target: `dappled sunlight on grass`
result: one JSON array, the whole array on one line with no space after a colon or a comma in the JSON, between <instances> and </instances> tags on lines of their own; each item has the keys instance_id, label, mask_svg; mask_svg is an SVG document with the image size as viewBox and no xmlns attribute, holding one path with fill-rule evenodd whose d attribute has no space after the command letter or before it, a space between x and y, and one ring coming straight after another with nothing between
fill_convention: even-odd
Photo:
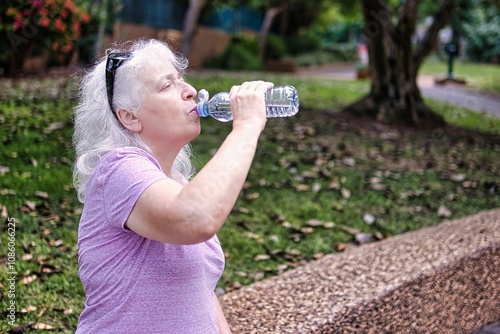
<instances>
[{"instance_id":1,"label":"dappled sunlight on grass","mask_svg":"<svg viewBox=\"0 0 500 334\"><path fill-rule=\"evenodd\" d=\"M499 206L500 141L498 136L477 133L451 126L421 131L405 128L393 128L336 112L368 91L368 82L340 82L299 78L293 75L220 73L195 76L194 72L186 77L197 89L206 88L213 95L245 80L264 79L280 84L292 84L298 88L301 104L299 114L290 118L269 120L261 137L254 162L239 200L219 236L227 257L226 269L219 287L227 291L282 272L327 254L343 250L346 244L380 240L402 233ZM83 290L77 275L77 230L81 209L72 185L71 173L73 154L71 149L73 88L59 80L21 81L22 87L0 82L0 136L2 143L0 154L0 212L4 223L9 216L17 220L16 250L19 281L17 295L19 307L32 307L24 313L18 313L18 325L39 321L56 327L62 332L73 332L84 300ZM199 169L211 158L230 130L231 123L222 124L212 119L202 119L202 135L192 143ZM469 126L498 134L499 123L493 121L488 129L483 127L485 117L475 115ZM452 120L447 106L431 102L433 108ZM2 265L0 278L3 283L8 274ZM0 307L5 310L8 300L0 300ZM5 324L0 324L0 331L11 329ZM3 232L1 245L5 245L7 235ZM25 333L39 332L28 328Z\"/></svg>"}]
</instances>

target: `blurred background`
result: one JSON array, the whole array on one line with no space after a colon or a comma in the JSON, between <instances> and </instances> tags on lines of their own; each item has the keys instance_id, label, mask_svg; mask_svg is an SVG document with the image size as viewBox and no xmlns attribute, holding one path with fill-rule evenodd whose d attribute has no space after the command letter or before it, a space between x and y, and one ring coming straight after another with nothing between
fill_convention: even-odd
<instances>
[{"instance_id":1,"label":"blurred background","mask_svg":"<svg viewBox=\"0 0 500 334\"><path fill-rule=\"evenodd\" d=\"M0 3L0 75L13 76L41 72L49 68L69 66L80 66L91 63L95 58L103 54L112 42L144 37L160 38L168 41L178 51L189 57L191 68L219 68L235 70L273 70L293 72L299 67L336 63L355 63L359 68L367 64L363 29L364 25L361 2L341 0L304 1L298 0L283 1L243 0L54 0L34 0L10 1ZM500 10L497 2L484 0L457 0L451 20L440 32L433 48L433 55L445 61L448 56L446 45L453 42L457 59L477 62L500 63ZM426 29L432 24L433 16L439 8L439 2L427 0L422 2L414 16L417 21L412 43L416 44L424 38ZM391 0L387 3L395 14L405 1Z\"/></svg>"}]
</instances>

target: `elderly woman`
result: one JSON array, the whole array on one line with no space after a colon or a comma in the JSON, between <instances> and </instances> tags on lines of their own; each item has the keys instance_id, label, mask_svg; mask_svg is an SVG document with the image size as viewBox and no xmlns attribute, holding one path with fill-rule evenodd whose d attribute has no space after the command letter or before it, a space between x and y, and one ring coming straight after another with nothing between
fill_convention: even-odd
<instances>
[{"instance_id":1,"label":"elderly woman","mask_svg":"<svg viewBox=\"0 0 500 334\"><path fill-rule=\"evenodd\" d=\"M198 92L182 78L187 63L175 55L167 45L157 40L142 40L132 43L126 50L113 50L83 77L79 103L76 108L74 141L77 157L74 171L75 183L80 199L84 204L78 235L80 275L86 294L85 308L79 319L77 333L230 333L229 328L213 290L224 268L224 256L216 234L223 225L237 198L251 165L259 136L266 123L264 93L274 85L263 81L247 82L230 89L230 103L234 117L232 130L212 159L193 177L188 143L200 134L200 122L193 99Z\"/></svg>"}]
</instances>

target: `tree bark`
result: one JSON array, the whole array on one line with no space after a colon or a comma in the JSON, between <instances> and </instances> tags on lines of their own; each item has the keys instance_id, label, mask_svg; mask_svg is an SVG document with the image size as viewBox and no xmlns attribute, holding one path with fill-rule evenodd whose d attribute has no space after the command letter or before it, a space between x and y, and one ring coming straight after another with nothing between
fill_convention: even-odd
<instances>
[{"instance_id":1,"label":"tree bark","mask_svg":"<svg viewBox=\"0 0 500 334\"><path fill-rule=\"evenodd\" d=\"M383 123L417 126L439 126L444 123L443 119L426 106L421 96L417 83L417 76L418 70L423 60L429 53L437 38L439 30L449 21L454 4L454 0L443 0L440 8L434 17L434 21L420 45L413 52L412 37L415 31L417 10L421 0L406 0L398 15L396 23L393 14L382 0L361 0L365 29L366 42L369 55L369 70L371 78L371 92L360 100L345 108L345 111L360 115L368 115Z\"/></svg>"},{"instance_id":2,"label":"tree bark","mask_svg":"<svg viewBox=\"0 0 500 334\"><path fill-rule=\"evenodd\" d=\"M181 45L181 50L186 58L188 57L191 50L192 41L199 17L202 10L207 0L189 0L189 7L184 18L183 33Z\"/></svg>"},{"instance_id":3,"label":"tree bark","mask_svg":"<svg viewBox=\"0 0 500 334\"><path fill-rule=\"evenodd\" d=\"M277 7L273 7L267 10L264 19L259 33L260 53L260 59L263 60L264 58L265 49L267 38L267 36L275 17L286 8L286 5L282 5Z\"/></svg>"}]
</instances>

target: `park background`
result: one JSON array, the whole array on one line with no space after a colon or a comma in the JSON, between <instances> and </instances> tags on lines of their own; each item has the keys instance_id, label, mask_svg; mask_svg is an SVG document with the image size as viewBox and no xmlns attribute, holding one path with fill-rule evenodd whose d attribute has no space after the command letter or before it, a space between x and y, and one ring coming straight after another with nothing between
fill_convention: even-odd
<instances>
[{"instance_id":1,"label":"park background","mask_svg":"<svg viewBox=\"0 0 500 334\"><path fill-rule=\"evenodd\" d=\"M16 219L16 327L5 322L9 297L2 298L0 330L23 332L73 332L85 298L77 273L77 229L82 207L72 185L72 116L79 71L101 56L111 42L142 37L163 38L191 61L185 78L198 89L205 88L213 95L245 80L264 79L280 84L293 84L299 91L301 110L294 118L269 120L247 182L229 220L219 233L228 264L217 291L220 295L350 247L361 245L500 206L498 175L500 159L500 122L498 117L476 111L478 93L496 99L500 93L500 19L498 2L474 0L423 2L409 11L408 7L416 1L374 1L382 7L371 9L365 1L141 1L5 1L0 6L0 74L0 139L0 216L2 220L0 286L3 296L7 296L7 222ZM379 87L373 61L379 55L397 62L389 50L377 50L371 42L380 35L364 29L405 28L398 24L402 18L414 18L409 48L417 51L431 29L439 27L416 77L444 83L445 89L459 89L470 96L469 105L459 107L423 97L433 123L406 117L383 118L378 111L363 114L350 108ZM202 135L193 142L198 169L211 157L230 130L230 125L204 118ZM450 15L438 26L432 18L442 10ZM335 68L347 68L353 72L351 77L336 76ZM323 75L332 69L332 76Z\"/></svg>"}]
</instances>

